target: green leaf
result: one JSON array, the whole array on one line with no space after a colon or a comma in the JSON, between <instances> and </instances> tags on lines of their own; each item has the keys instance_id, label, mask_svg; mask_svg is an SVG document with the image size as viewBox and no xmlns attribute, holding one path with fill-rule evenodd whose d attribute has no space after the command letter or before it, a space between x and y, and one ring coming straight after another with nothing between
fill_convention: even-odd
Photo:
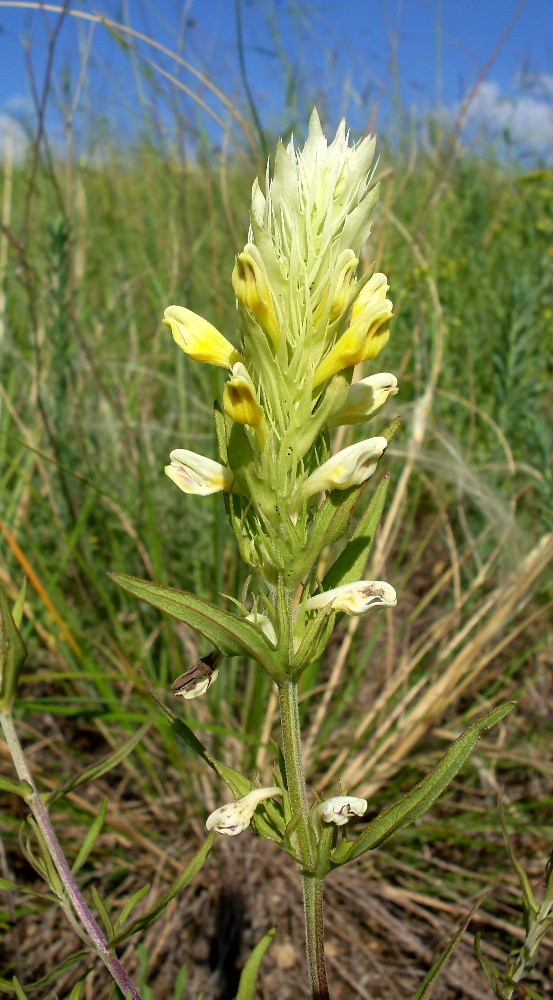
<instances>
[{"instance_id":1,"label":"green leaf","mask_svg":"<svg viewBox=\"0 0 553 1000\"><path fill-rule=\"evenodd\" d=\"M18 630L20 628L22 619L26 590L27 578L24 576L22 585L12 611L13 622Z\"/></svg>"},{"instance_id":2,"label":"green leaf","mask_svg":"<svg viewBox=\"0 0 553 1000\"><path fill-rule=\"evenodd\" d=\"M403 422L403 418L400 414L392 420L389 424L385 426L383 430L380 431L380 435L385 437L388 443L389 444L397 432L400 428Z\"/></svg>"},{"instance_id":3,"label":"green leaf","mask_svg":"<svg viewBox=\"0 0 553 1000\"><path fill-rule=\"evenodd\" d=\"M497 1000L508 1000L507 996L503 988L502 979L497 969L493 965L483 954L481 948L481 935L477 934L474 941L475 952L478 960L486 976L489 985L493 993Z\"/></svg>"},{"instance_id":4,"label":"green leaf","mask_svg":"<svg viewBox=\"0 0 553 1000\"><path fill-rule=\"evenodd\" d=\"M359 499L366 486L366 482L358 486L352 487L348 490L332 490L327 496L314 518L312 527L306 544L285 575L287 589L293 589L305 577L324 548L342 538L348 529L352 514Z\"/></svg>"},{"instance_id":5,"label":"green leaf","mask_svg":"<svg viewBox=\"0 0 553 1000\"><path fill-rule=\"evenodd\" d=\"M4 590L0 587L0 712L6 714L10 713L17 688L19 673L27 655L26 647L16 626L8 600Z\"/></svg>"},{"instance_id":6,"label":"green leaf","mask_svg":"<svg viewBox=\"0 0 553 1000\"><path fill-rule=\"evenodd\" d=\"M151 883L147 883L135 892L125 905L122 910L114 925L114 932L116 933L120 930L136 906L148 893L151 887Z\"/></svg>"},{"instance_id":7,"label":"green leaf","mask_svg":"<svg viewBox=\"0 0 553 1000\"><path fill-rule=\"evenodd\" d=\"M367 561L383 511L390 478L388 473L380 483L372 496L366 511L359 522L349 543L328 571L323 582L323 590L327 590L363 579Z\"/></svg>"},{"instance_id":8,"label":"green leaf","mask_svg":"<svg viewBox=\"0 0 553 1000\"><path fill-rule=\"evenodd\" d=\"M104 823L109 801L106 796L102 802L99 813L94 819L87 833L84 841L80 848L71 870L75 876L82 867L93 849Z\"/></svg>"},{"instance_id":9,"label":"green leaf","mask_svg":"<svg viewBox=\"0 0 553 1000\"><path fill-rule=\"evenodd\" d=\"M26 994L24 992L16 976L13 976L13 985L15 994L19 1000L27 1000Z\"/></svg>"},{"instance_id":10,"label":"green leaf","mask_svg":"<svg viewBox=\"0 0 553 1000\"><path fill-rule=\"evenodd\" d=\"M212 831L208 836L201 848L169 888L143 916L136 919L127 927L112 936L109 942L110 950L136 932L150 926L173 898L186 887L199 872L203 866L210 852L213 845L215 835Z\"/></svg>"},{"instance_id":11,"label":"green leaf","mask_svg":"<svg viewBox=\"0 0 553 1000\"><path fill-rule=\"evenodd\" d=\"M194 752L219 775L232 792L234 796L238 798L248 793L251 789L251 785L247 778L232 768L224 764L213 757L183 720L177 717L159 698L145 677L152 696L169 720L173 729Z\"/></svg>"},{"instance_id":12,"label":"green leaf","mask_svg":"<svg viewBox=\"0 0 553 1000\"><path fill-rule=\"evenodd\" d=\"M6 891L10 891L16 889L17 887L16 883L14 883L4 878L0 877L0 890Z\"/></svg>"},{"instance_id":13,"label":"green leaf","mask_svg":"<svg viewBox=\"0 0 553 1000\"><path fill-rule=\"evenodd\" d=\"M107 936L110 938L113 933L113 925L110 917L105 905L98 892L94 884L91 889L91 892L94 904L101 919L104 925Z\"/></svg>"},{"instance_id":14,"label":"green leaf","mask_svg":"<svg viewBox=\"0 0 553 1000\"><path fill-rule=\"evenodd\" d=\"M225 655L232 656L244 654L257 660L275 680L284 680L285 676L274 650L258 627L252 623L219 608L207 601L192 594L120 573L111 573L110 577L123 590L184 622L201 634Z\"/></svg>"},{"instance_id":15,"label":"green leaf","mask_svg":"<svg viewBox=\"0 0 553 1000\"><path fill-rule=\"evenodd\" d=\"M481 897L474 905L463 921L461 925L438 959L433 965L415 993L410 1000L426 1000L430 993L434 983L441 970L458 943L465 931L473 915L480 905L483 897Z\"/></svg>"},{"instance_id":16,"label":"green leaf","mask_svg":"<svg viewBox=\"0 0 553 1000\"><path fill-rule=\"evenodd\" d=\"M461 736L454 742L441 761L433 771L399 801L386 809L368 825L362 834L352 843L344 843L333 852L332 859L336 864L343 864L357 858L367 851L380 846L409 824L425 813L446 788L461 768L478 742L481 732L490 728L505 717L514 708L515 702L510 702L495 709L476 722Z\"/></svg>"},{"instance_id":17,"label":"green leaf","mask_svg":"<svg viewBox=\"0 0 553 1000\"><path fill-rule=\"evenodd\" d=\"M531 914L534 918L538 915L540 908L535 899L533 892L526 874L517 859L512 848L506 824L505 813L502 799L500 802L500 814L502 830L510 861L513 868L517 876L522 891L526 930L528 931L530 925L529 920Z\"/></svg>"},{"instance_id":18,"label":"green leaf","mask_svg":"<svg viewBox=\"0 0 553 1000\"><path fill-rule=\"evenodd\" d=\"M84 958L90 958L90 953L89 949L84 949L69 956L62 962L50 970L45 976L38 980L26 985L27 991L33 991L47 985L51 982L56 980L60 976L67 971Z\"/></svg>"},{"instance_id":19,"label":"green leaf","mask_svg":"<svg viewBox=\"0 0 553 1000\"><path fill-rule=\"evenodd\" d=\"M99 761L84 769L62 786L50 794L47 799L49 803L58 799L78 787L92 780L96 780L126 759L141 740L151 725L151 721L147 721L120 747Z\"/></svg>"},{"instance_id":20,"label":"green leaf","mask_svg":"<svg viewBox=\"0 0 553 1000\"><path fill-rule=\"evenodd\" d=\"M254 1000L258 973L261 962L276 933L276 929L274 928L268 932L256 946L252 952L245 965L240 978L238 991L234 1000Z\"/></svg>"},{"instance_id":21,"label":"green leaf","mask_svg":"<svg viewBox=\"0 0 553 1000\"><path fill-rule=\"evenodd\" d=\"M0 790L8 792L17 795L28 803L33 794L33 790L27 781L23 780L13 781L0 775Z\"/></svg>"}]
</instances>

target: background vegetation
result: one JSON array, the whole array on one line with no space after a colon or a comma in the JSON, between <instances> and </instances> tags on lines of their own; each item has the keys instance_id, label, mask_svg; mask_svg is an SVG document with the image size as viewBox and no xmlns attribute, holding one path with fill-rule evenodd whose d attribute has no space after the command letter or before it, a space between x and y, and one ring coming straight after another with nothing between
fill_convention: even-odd
<instances>
[{"instance_id":1,"label":"background vegetation","mask_svg":"<svg viewBox=\"0 0 553 1000\"><path fill-rule=\"evenodd\" d=\"M518 710L489 735L437 809L355 870L341 870L329 884L329 959L337 997L404 997L413 991L476 894L493 887L469 928L483 931L488 956L497 961L523 940L520 894L502 839L496 801L502 787L514 846L538 893L553 835L551 582L553 470L550 395L553 349L553 209L551 172L472 155L452 131L431 127L422 142L406 134L392 146L380 136L381 197L365 259L388 274L396 313L391 340L378 365L397 374L401 385L379 424L401 411L406 419L387 460L393 488L367 578L388 578L398 590L398 607L379 618L346 622L329 658L304 675L303 708L310 781L318 791L344 788L372 799L370 816L440 756L448 740L492 706L514 697ZM202 841L205 815L220 802L222 791L178 740L150 698L149 685L164 699L171 681L205 650L191 632L122 594L105 575L110 570L145 576L211 597L240 595L244 580L218 498L185 498L162 474L170 449L183 446L213 455L211 407L220 390L219 372L188 363L159 322L165 305L186 304L226 332L234 330L233 259L246 240L250 183L265 157L251 117L235 115L228 152L215 151L199 132L191 161L159 139L159 122L144 103L144 131L122 148L106 141L101 158L72 152L70 116L63 149L38 133L22 160L4 159L0 271L0 581L14 600L25 574L28 580L23 633L29 650L16 719L39 787L51 792L149 721L143 740L113 773L55 798L52 817L71 860L106 799L103 828L78 877L88 897L93 884L114 917L137 890L150 883L142 908L164 889ZM266 843L247 834L215 850L199 878L144 934L129 942L123 961L151 997L232 997L244 958L270 925L279 927L260 979L260 997L304 995L299 883ZM220 758L269 782L276 699L266 675L233 658L204 699L179 708ZM6 980L16 972L27 989L75 950L75 937L62 914L38 896L16 894L0 916ZM41 882L17 849L23 806L6 798L2 816L2 874L40 893ZM434 993L439 998L488 996L468 935ZM32 995L63 997L85 975L83 995L100 1000L112 989L104 972L83 959ZM543 991L553 954L545 949L533 982ZM0 741L1 771L11 777L11 764Z\"/></svg>"}]
</instances>

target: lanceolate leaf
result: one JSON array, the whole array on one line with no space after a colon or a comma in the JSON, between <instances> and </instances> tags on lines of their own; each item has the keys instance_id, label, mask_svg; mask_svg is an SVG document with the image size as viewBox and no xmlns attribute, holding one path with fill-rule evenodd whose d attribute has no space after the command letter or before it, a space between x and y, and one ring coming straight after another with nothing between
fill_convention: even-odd
<instances>
[{"instance_id":1,"label":"lanceolate leaf","mask_svg":"<svg viewBox=\"0 0 553 1000\"><path fill-rule=\"evenodd\" d=\"M261 962L276 933L276 929L271 929L256 946L247 961L241 974L238 991L234 1000L255 1000L255 992L258 973Z\"/></svg>"},{"instance_id":2,"label":"lanceolate leaf","mask_svg":"<svg viewBox=\"0 0 553 1000\"><path fill-rule=\"evenodd\" d=\"M54 801L83 784L100 777L116 766L128 756L141 740L151 726L151 721L147 721L123 744L110 754L86 768L73 777L65 784L50 794L47 799L48 803Z\"/></svg>"},{"instance_id":3,"label":"lanceolate leaf","mask_svg":"<svg viewBox=\"0 0 553 1000\"><path fill-rule=\"evenodd\" d=\"M123 590L186 623L206 638L226 656L247 655L259 661L275 680L283 680L285 676L278 662L275 652L259 628L252 623L219 608L207 601L192 594L123 574L114 573L109 576Z\"/></svg>"},{"instance_id":4,"label":"lanceolate leaf","mask_svg":"<svg viewBox=\"0 0 553 1000\"><path fill-rule=\"evenodd\" d=\"M286 588L293 589L309 571L323 548L342 538L348 528L352 514L358 500L367 483L363 483L359 486L352 487L348 490L332 490L328 495L315 516L310 534L307 542L295 564L285 575Z\"/></svg>"},{"instance_id":5,"label":"lanceolate leaf","mask_svg":"<svg viewBox=\"0 0 553 1000\"><path fill-rule=\"evenodd\" d=\"M514 706L515 702L510 702L495 709L474 724L453 743L442 760L432 772L399 801L386 809L368 825L364 832L352 843L340 845L332 854L332 859L335 863L342 864L357 858L367 851L380 846L406 826L425 813L446 788L461 768L478 742L481 732L490 728L506 716Z\"/></svg>"},{"instance_id":6,"label":"lanceolate leaf","mask_svg":"<svg viewBox=\"0 0 553 1000\"><path fill-rule=\"evenodd\" d=\"M481 897L473 906L456 933L427 974L411 1000L426 1000L430 993L435 981L448 958L458 943L465 931L473 915L483 901Z\"/></svg>"},{"instance_id":7,"label":"lanceolate leaf","mask_svg":"<svg viewBox=\"0 0 553 1000\"><path fill-rule=\"evenodd\" d=\"M323 590L327 590L363 579L367 561L383 511L389 482L388 473L378 486L349 543L329 570L323 581Z\"/></svg>"}]
</instances>

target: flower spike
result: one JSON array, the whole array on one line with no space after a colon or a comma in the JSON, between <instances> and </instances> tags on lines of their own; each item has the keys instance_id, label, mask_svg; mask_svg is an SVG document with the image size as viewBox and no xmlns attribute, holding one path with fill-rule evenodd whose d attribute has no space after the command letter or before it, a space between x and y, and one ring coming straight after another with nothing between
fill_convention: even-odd
<instances>
[{"instance_id":1,"label":"flower spike","mask_svg":"<svg viewBox=\"0 0 553 1000\"><path fill-rule=\"evenodd\" d=\"M177 449L170 453L171 464L165 467L164 471L169 477L184 493L203 496L219 492L230 492L234 482L234 476L230 469L215 461L191 451L184 449Z\"/></svg>"},{"instance_id":2,"label":"flower spike","mask_svg":"<svg viewBox=\"0 0 553 1000\"><path fill-rule=\"evenodd\" d=\"M235 801L222 806L211 813L206 822L206 828L210 831L214 829L217 833L228 836L234 836L242 832L249 826L256 808L264 800L283 793L278 787L267 787L254 790Z\"/></svg>"},{"instance_id":3,"label":"flower spike","mask_svg":"<svg viewBox=\"0 0 553 1000\"><path fill-rule=\"evenodd\" d=\"M171 306L165 309L163 323L170 328L174 339L178 346L195 361L204 362L231 369L234 364L241 360L241 356L227 339L211 324L200 316L186 308L178 306Z\"/></svg>"}]
</instances>

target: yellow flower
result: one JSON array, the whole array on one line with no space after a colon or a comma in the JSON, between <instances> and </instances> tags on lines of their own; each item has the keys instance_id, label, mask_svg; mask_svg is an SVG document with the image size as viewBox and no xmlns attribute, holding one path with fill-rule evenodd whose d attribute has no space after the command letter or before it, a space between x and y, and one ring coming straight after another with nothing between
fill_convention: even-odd
<instances>
[{"instance_id":1,"label":"yellow flower","mask_svg":"<svg viewBox=\"0 0 553 1000\"><path fill-rule=\"evenodd\" d=\"M215 461L191 451L184 449L177 449L170 453L171 464L163 469L169 477L184 493L204 496L219 492L231 492L234 480L234 476L230 469Z\"/></svg>"},{"instance_id":2,"label":"yellow flower","mask_svg":"<svg viewBox=\"0 0 553 1000\"><path fill-rule=\"evenodd\" d=\"M275 347L278 347L280 328L274 305L271 289L267 277L266 269L259 250L253 243L249 243L245 247L243 252L238 255L232 275L232 284L237 298L249 308L261 323L271 338Z\"/></svg>"},{"instance_id":3,"label":"yellow flower","mask_svg":"<svg viewBox=\"0 0 553 1000\"><path fill-rule=\"evenodd\" d=\"M397 379L392 373L378 373L357 382L350 386L344 403L332 416L328 422L329 427L358 424L366 420L382 407L390 395L398 393Z\"/></svg>"},{"instance_id":4,"label":"yellow flower","mask_svg":"<svg viewBox=\"0 0 553 1000\"><path fill-rule=\"evenodd\" d=\"M386 297L388 286L385 274L377 273L372 276L360 292L352 307L350 325L315 370L314 379L314 387L345 368L376 357L389 340L389 321L392 315L393 304Z\"/></svg>"},{"instance_id":5,"label":"yellow flower","mask_svg":"<svg viewBox=\"0 0 553 1000\"><path fill-rule=\"evenodd\" d=\"M326 461L308 477L300 491L298 499L304 499L318 492L339 489L344 490L364 482L375 472L378 461L388 444L386 438L378 436L347 447Z\"/></svg>"},{"instance_id":6,"label":"yellow flower","mask_svg":"<svg viewBox=\"0 0 553 1000\"><path fill-rule=\"evenodd\" d=\"M164 313L163 324L170 328L174 339L178 346L195 361L205 362L221 367L232 368L233 364L241 360L241 356L227 339L213 326L207 321L187 308L176 306L169 306Z\"/></svg>"},{"instance_id":7,"label":"yellow flower","mask_svg":"<svg viewBox=\"0 0 553 1000\"><path fill-rule=\"evenodd\" d=\"M233 366L231 379L225 384L223 392L223 407L228 416L236 422L253 427L258 427L264 416L263 409L258 401L253 382L243 363L238 363Z\"/></svg>"}]
</instances>

